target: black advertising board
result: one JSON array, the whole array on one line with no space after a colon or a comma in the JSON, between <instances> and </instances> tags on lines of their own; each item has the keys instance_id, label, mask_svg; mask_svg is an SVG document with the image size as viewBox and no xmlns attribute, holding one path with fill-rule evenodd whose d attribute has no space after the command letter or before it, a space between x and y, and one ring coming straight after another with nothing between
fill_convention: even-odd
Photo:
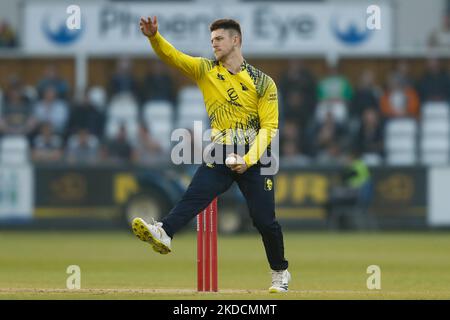
<instances>
[{"instance_id":1,"label":"black advertising board","mask_svg":"<svg viewBox=\"0 0 450 320\"><path fill-rule=\"evenodd\" d=\"M115 217L120 213L121 206L127 199L129 195L137 191L139 187L135 178L137 173L146 171L142 168L110 167L35 167L35 217L73 217L77 216L110 218ZM324 206L329 198L329 191L332 186L339 183L342 169L326 167L281 168L275 179L275 195L277 216L286 221L309 221L324 222L326 214ZM425 223L427 202L427 170L422 167L378 167L370 169L373 180L373 199L368 210L380 219L400 219L400 224L404 219L415 218ZM180 179L185 179L180 172Z\"/></svg>"}]
</instances>

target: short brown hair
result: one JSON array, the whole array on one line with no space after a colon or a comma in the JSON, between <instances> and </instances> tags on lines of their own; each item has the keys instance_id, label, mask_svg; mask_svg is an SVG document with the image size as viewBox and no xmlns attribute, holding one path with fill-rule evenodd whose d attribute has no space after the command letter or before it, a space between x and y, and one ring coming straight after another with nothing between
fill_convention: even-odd
<instances>
[{"instance_id":1,"label":"short brown hair","mask_svg":"<svg viewBox=\"0 0 450 320\"><path fill-rule=\"evenodd\" d=\"M242 34L240 25L236 20L230 19L218 19L213 22L210 26L210 30L211 32L217 30L217 29L234 30L238 33L241 38L242 38Z\"/></svg>"}]
</instances>

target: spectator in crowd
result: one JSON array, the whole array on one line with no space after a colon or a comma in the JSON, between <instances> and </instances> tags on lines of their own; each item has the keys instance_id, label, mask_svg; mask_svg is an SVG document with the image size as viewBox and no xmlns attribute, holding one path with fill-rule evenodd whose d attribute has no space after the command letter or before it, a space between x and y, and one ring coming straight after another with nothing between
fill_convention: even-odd
<instances>
[{"instance_id":1,"label":"spectator in crowd","mask_svg":"<svg viewBox=\"0 0 450 320\"><path fill-rule=\"evenodd\" d=\"M10 26L6 21L0 21L0 48L11 48L16 46L17 44L16 37L15 33Z\"/></svg>"},{"instance_id":2,"label":"spectator in crowd","mask_svg":"<svg viewBox=\"0 0 450 320\"><path fill-rule=\"evenodd\" d=\"M319 153L316 158L315 163L319 165L330 166L341 166L345 164L345 153L342 151L341 144L338 142L333 141L324 146L324 147Z\"/></svg>"},{"instance_id":3,"label":"spectator in crowd","mask_svg":"<svg viewBox=\"0 0 450 320\"><path fill-rule=\"evenodd\" d=\"M345 160L343 172L329 188L329 198L325 204L325 208L327 213L327 221L330 227L335 228L352 228L373 227L374 223L366 211L373 197L372 182L371 174L369 168L362 159L358 151L353 150Z\"/></svg>"},{"instance_id":4,"label":"spectator in crowd","mask_svg":"<svg viewBox=\"0 0 450 320\"><path fill-rule=\"evenodd\" d=\"M93 164L98 161L99 153L99 142L98 138L90 133L88 128L79 127L76 133L69 137L67 144L66 151L66 158L69 163L84 164Z\"/></svg>"},{"instance_id":5,"label":"spectator in crowd","mask_svg":"<svg viewBox=\"0 0 450 320\"><path fill-rule=\"evenodd\" d=\"M353 93L351 85L345 76L340 73L338 65L331 65L328 69L328 75L323 79L319 82L318 89L318 97L320 101L338 100L339 101L347 102L351 100Z\"/></svg>"},{"instance_id":6,"label":"spectator in crowd","mask_svg":"<svg viewBox=\"0 0 450 320\"><path fill-rule=\"evenodd\" d=\"M32 157L34 162L54 162L58 161L62 159L63 151L62 153L63 142L61 137L53 132L52 124L47 122L41 124L38 135L34 138L33 143Z\"/></svg>"},{"instance_id":7,"label":"spectator in crowd","mask_svg":"<svg viewBox=\"0 0 450 320\"><path fill-rule=\"evenodd\" d=\"M282 131L281 130L280 148L283 164L290 165L296 164L300 165L304 165L308 164L310 160L306 155L303 137L301 129L296 122L291 120L292 119L287 119L284 124Z\"/></svg>"},{"instance_id":8,"label":"spectator in crowd","mask_svg":"<svg viewBox=\"0 0 450 320\"><path fill-rule=\"evenodd\" d=\"M67 129L69 136L78 132L80 128L85 128L91 133L97 136L97 137L101 137L104 131L105 119L105 115L92 105L87 94L80 100L75 102L73 106L71 107L71 111L68 122Z\"/></svg>"},{"instance_id":9,"label":"spectator in crowd","mask_svg":"<svg viewBox=\"0 0 450 320\"><path fill-rule=\"evenodd\" d=\"M317 102L316 91L316 81L314 77L301 60L291 60L288 65L287 69L280 80L279 89L282 98L281 100L284 106L281 111L284 112L293 104L288 100L292 99L292 94L298 95L293 99L297 100L295 104L298 105L298 110L301 110L303 121L308 121L312 114ZM289 115L285 113L284 118L289 118Z\"/></svg>"},{"instance_id":10,"label":"spectator in crowd","mask_svg":"<svg viewBox=\"0 0 450 320\"><path fill-rule=\"evenodd\" d=\"M353 95L353 90L350 83L344 75L340 74L339 69L337 65L330 65L328 71L328 75L319 82L317 93L318 91L319 104L316 113L316 119L321 122L325 120L327 112L332 112L336 121L342 123L347 119L348 111L348 104L351 100Z\"/></svg>"},{"instance_id":11,"label":"spectator in crowd","mask_svg":"<svg viewBox=\"0 0 450 320\"><path fill-rule=\"evenodd\" d=\"M116 137L106 142L106 143L103 149L103 158L108 161L118 164L129 163L132 159L132 148L130 144L127 139L127 133L125 125L121 125L118 132Z\"/></svg>"},{"instance_id":12,"label":"spectator in crowd","mask_svg":"<svg viewBox=\"0 0 450 320\"><path fill-rule=\"evenodd\" d=\"M36 127L36 120L32 116L32 111L31 107L27 101L22 95L19 87L14 87L7 92L1 114L0 121L0 134L16 134L29 135Z\"/></svg>"},{"instance_id":13,"label":"spectator in crowd","mask_svg":"<svg viewBox=\"0 0 450 320\"><path fill-rule=\"evenodd\" d=\"M446 8L443 12L441 20L441 24L438 28L433 30L429 36L427 45L432 48L438 47L448 49L450 46L450 3L446 0Z\"/></svg>"},{"instance_id":14,"label":"spectator in crowd","mask_svg":"<svg viewBox=\"0 0 450 320\"><path fill-rule=\"evenodd\" d=\"M121 58L117 63L115 71L110 81L109 87L109 91L110 97L120 94L124 93L128 93L133 95L135 99L139 100L140 96L137 82L133 74L132 69L132 63L130 59L126 58Z\"/></svg>"},{"instance_id":15,"label":"spectator in crowd","mask_svg":"<svg viewBox=\"0 0 450 320\"><path fill-rule=\"evenodd\" d=\"M421 102L438 101L449 101L450 97L450 78L448 73L445 69L441 67L439 59L432 57L427 60L426 70L420 79L418 83L418 90Z\"/></svg>"},{"instance_id":16,"label":"spectator in crowd","mask_svg":"<svg viewBox=\"0 0 450 320\"><path fill-rule=\"evenodd\" d=\"M44 70L44 74L42 78L36 86L38 92L39 98L43 98L48 88L51 87L56 91L56 98L64 100L68 98L69 91L69 87L67 81L62 78L58 71L57 67L53 64L49 64Z\"/></svg>"},{"instance_id":17,"label":"spectator in crowd","mask_svg":"<svg viewBox=\"0 0 450 320\"><path fill-rule=\"evenodd\" d=\"M381 90L375 85L374 80L374 74L372 70L367 69L362 72L358 86L355 91L355 93L351 102L350 113L353 118L360 119L362 115L366 109L379 109L379 101L381 94Z\"/></svg>"},{"instance_id":18,"label":"spectator in crowd","mask_svg":"<svg viewBox=\"0 0 450 320\"><path fill-rule=\"evenodd\" d=\"M303 135L303 131L307 126L311 117L312 111L310 107L306 105L304 101L304 97L302 93L298 91L290 91L285 98L284 105L284 115L285 121L289 120L295 122L301 129L300 135Z\"/></svg>"},{"instance_id":19,"label":"spectator in crowd","mask_svg":"<svg viewBox=\"0 0 450 320\"><path fill-rule=\"evenodd\" d=\"M283 146L281 151L283 156L281 160L283 165L287 165L287 166L291 165L302 166L308 165L311 163L311 159L305 155L298 149L298 145L294 142L296 141L289 140L289 141L284 142L282 146Z\"/></svg>"},{"instance_id":20,"label":"spectator in crowd","mask_svg":"<svg viewBox=\"0 0 450 320\"><path fill-rule=\"evenodd\" d=\"M295 148L289 146L289 151L296 150L300 153L305 153L306 146L304 142L303 136L303 132L301 126L293 119L287 119L284 124L281 130L280 135L281 133L280 140L280 147L282 151L283 156L284 144L291 144L291 141L295 146Z\"/></svg>"},{"instance_id":21,"label":"spectator in crowd","mask_svg":"<svg viewBox=\"0 0 450 320\"><path fill-rule=\"evenodd\" d=\"M174 82L167 69L166 65L159 60L155 60L151 65L149 72L144 78L142 94L145 101L149 101L158 100L168 101L175 105L176 101L176 93L175 86Z\"/></svg>"},{"instance_id":22,"label":"spectator in crowd","mask_svg":"<svg viewBox=\"0 0 450 320\"><path fill-rule=\"evenodd\" d=\"M57 98L57 92L53 86L48 86L44 91L42 100L37 103L34 108L34 116L38 122L42 123L45 122L50 122L55 132L59 134L63 134L65 130L69 112L67 104L62 100Z\"/></svg>"},{"instance_id":23,"label":"spectator in crowd","mask_svg":"<svg viewBox=\"0 0 450 320\"><path fill-rule=\"evenodd\" d=\"M410 68L410 64L407 60L403 59L399 60L401 61L398 61L394 69L394 74L398 77L400 82L404 85L412 87L414 87L416 82L414 78L411 74Z\"/></svg>"},{"instance_id":24,"label":"spectator in crowd","mask_svg":"<svg viewBox=\"0 0 450 320\"><path fill-rule=\"evenodd\" d=\"M345 128L341 124L336 121L332 112L328 112L323 123L317 123L313 133L313 154L319 156L322 154L327 154L331 152L333 155L340 149L339 145L345 142L346 135Z\"/></svg>"},{"instance_id":25,"label":"spectator in crowd","mask_svg":"<svg viewBox=\"0 0 450 320\"><path fill-rule=\"evenodd\" d=\"M21 78L18 73L13 73L6 76L6 85L4 88L4 94L3 98L6 103L6 99L8 99L8 92L15 90L16 90L23 99L27 100L27 97L25 93L25 87Z\"/></svg>"},{"instance_id":26,"label":"spectator in crowd","mask_svg":"<svg viewBox=\"0 0 450 320\"><path fill-rule=\"evenodd\" d=\"M383 127L378 110L374 108L368 108L363 111L361 124L358 131L356 135L353 139L355 148L359 154L375 154L379 156L383 156L383 148L384 136Z\"/></svg>"},{"instance_id":27,"label":"spectator in crowd","mask_svg":"<svg viewBox=\"0 0 450 320\"><path fill-rule=\"evenodd\" d=\"M132 157L134 163L139 164L151 164L162 160L163 152L161 145L151 136L149 131L145 124L141 123L139 127L138 137L135 144L133 148L133 152Z\"/></svg>"},{"instance_id":28,"label":"spectator in crowd","mask_svg":"<svg viewBox=\"0 0 450 320\"><path fill-rule=\"evenodd\" d=\"M100 114L104 114L106 109L107 100L107 96L106 91L103 87L99 86L96 86L89 88L87 92L87 99L88 103L96 109Z\"/></svg>"},{"instance_id":29,"label":"spectator in crowd","mask_svg":"<svg viewBox=\"0 0 450 320\"><path fill-rule=\"evenodd\" d=\"M388 80L388 89L381 98L380 104L383 116L387 118L402 117L419 117L419 98L415 90L411 87L403 83L403 81L395 74L391 74Z\"/></svg>"}]
</instances>

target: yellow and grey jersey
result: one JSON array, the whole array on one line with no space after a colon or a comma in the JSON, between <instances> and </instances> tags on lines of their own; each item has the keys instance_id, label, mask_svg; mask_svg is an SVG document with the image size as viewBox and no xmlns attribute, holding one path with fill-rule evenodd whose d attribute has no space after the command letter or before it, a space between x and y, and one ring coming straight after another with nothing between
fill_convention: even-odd
<instances>
[{"instance_id":1,"label":"yellow and grey jersey","mask_svg":"<svg viewBox=\"0 0 450 320\"><path fill-rule=\"evenodd\" d=\"M223 66L221 62L199 57L192 57L177 50L158 33L154 36L149 38L151 45L158 56L166 63L178 69L184 74L196 82L203 95L206 108L211 123L212 133L211 139L214 143L227 144L250 145L250 149L244 157L245 162L250 166L256 163L270 144L271 139L275 136L278 125L278 102L276 85L270 77L244 61L238 74L232 74Z\"/></svg>"}]
</instances>

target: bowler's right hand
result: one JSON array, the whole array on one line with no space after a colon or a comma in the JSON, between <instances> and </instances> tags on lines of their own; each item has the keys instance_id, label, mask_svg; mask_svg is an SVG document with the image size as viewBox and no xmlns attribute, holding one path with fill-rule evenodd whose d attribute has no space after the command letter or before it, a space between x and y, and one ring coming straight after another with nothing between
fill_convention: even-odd
<instances>
[{"instance_id":1,"label":"bowler's right hand","mask_svg":"<svg viewBox=\"0 0 450 320\"><path fill-rule=\"evenodd\" d=\"M148 37L152 37L153 36L157 33L158 27L157 17L155 15L152 22L152 20L149 16L146 21L144 18L141 18L140 23L140 28L143 34Z\"/></svg>"}]
</instances>

